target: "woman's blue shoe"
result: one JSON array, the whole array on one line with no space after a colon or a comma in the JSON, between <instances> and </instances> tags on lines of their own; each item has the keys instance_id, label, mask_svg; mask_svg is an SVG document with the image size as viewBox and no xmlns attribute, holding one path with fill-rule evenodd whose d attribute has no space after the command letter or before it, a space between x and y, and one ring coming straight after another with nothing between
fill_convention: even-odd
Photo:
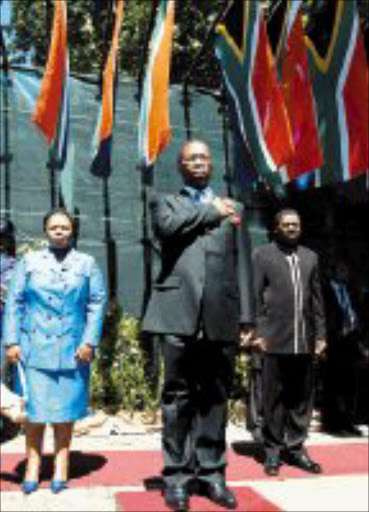
<instances>
[{"instance_id":1,"label":"woman's blue shoe","mask_svg":"<svg viewBox=\"0 0 369 512\"><path fill-rule=\"evenodd\" d=\"M29 494L36 491L38 489L39 483L38 481L24 481L21 486L21 488L24 494Z\"/></svg>"},{"instance_id":2,"label":"woman's blue shoe","mask_svg":"<svg viewBox=\"0 0 369 512\"><path fill-rule=\"evenodd\" d=\"M66 481L58 480L52 480L51 483L51 491L54 493L58 493L66 489L67 487L67 483Z\"/></svg>"}]
</instances>

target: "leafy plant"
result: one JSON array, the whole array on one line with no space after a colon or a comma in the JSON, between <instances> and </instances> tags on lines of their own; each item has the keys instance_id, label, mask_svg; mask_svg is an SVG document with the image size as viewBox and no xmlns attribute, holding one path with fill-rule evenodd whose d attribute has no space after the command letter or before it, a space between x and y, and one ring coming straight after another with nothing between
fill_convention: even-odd
<instances>
[{"instance_id":1,"label":"leafy plant","mask_svg":"<svg viewBox=\"0 0 369 512\"><path fill-rule=\"evenodd\" d=\"M113 303L106 317L104 328L103 338L96 358L92 366L91 393L92 407L102 408L110 412L115 412L121 409L128 411L132 414L137 410L154 411L159 408L159 385L154 387L147 373L148 363L146 354L143 349L140 337L140 322L135 318L124 314L118 303Z\"/></svg>"},{"instance_id":2,"label":"leafy plant","mask_svg":"<svg viewBox=\"0 0 369 512\"><path fill-rule=\"evenodd\" d=\"M230 421L234 423L245 423L245 417L246 397L248 390L249 380L249 359L248 354L243 351L237 353L233 384L233 388L231 393L231 397L228 403L228 416Z\"/></svg>"}]
</instances>

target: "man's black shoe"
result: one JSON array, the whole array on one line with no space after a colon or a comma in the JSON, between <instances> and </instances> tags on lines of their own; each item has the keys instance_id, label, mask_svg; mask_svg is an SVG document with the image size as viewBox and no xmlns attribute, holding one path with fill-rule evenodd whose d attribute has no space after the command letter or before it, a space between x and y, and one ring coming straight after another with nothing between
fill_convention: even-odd
<instances>
[{"instance_id":1,"label":"man's black shoe","mask_svg":"<svg viewBox=\"0 0 369 512\"><path fill-rule=\"evenodd\" d=\"M287 452L285 458L286 462L292 465L300 468L306 471L311 473L318 474L322 472L322 468L319 464L315 462L308 456L306 452L301 451L299 452Z\"/></svg>"},{"instance_id":2,"label":"man's black shoe","mask_svg":"<svg viewBox=\"0 0 369 512\"><path fill-rule=\"evenodd\" d=\"M164 493L164 499L167 506L176 512L187 512L189 508L189 495L187 490L184 486L176 484L166 486Z\"/></svg>"},{"instance_id":3,"label":"man's black shoe","mask_svg":"<svg viewBox=\"0 0 369 512\"><path fill-rule=\"evenodd\" d=\"M219 505L225 507L229 509L234 509L237 507L237 503L235 495L231 490L226 487L224 483L215 483L208 485L208 496L210 500Z\"/></svg>"},{"instance_id":4,"label":"man's black shoe","mask_svg":"<svg viewBox=\"0 0 369 512\"><path fill-rule=\"evenodd\" d=\"M278 475L281 464L281 462L279 456L275 455L267 455L265 460L264 463L264 472L269 476L276 476Z\"/></svg>"},{"instance_id":5,"label":"man's black shoe","mask_svg":"<svg viewBox=\"0 0 369 512\"><path fill-rule=\"evenodd\" d=\"M362 433L360 429L354 425L350 425L346 427L345 426L344 430L347 434L349 436L357 437L361 437L362 435Z\"/></svg>"},{"instance_id":6,"label":"man's black shoe","mask_svg":"<svg viewBox=\"0 0 369 512\"><path fill-rule=\"evenodd\" d=\"M332 436L337 437L343 437L348 438L346 437L351 437L351 435L346 429L342 428L336 428L326 427L322 427L321 431Z\"/></svg>"},{"instance_id":7,"label":"man's black shoe","mask_svg":"<svg viewBox=\"0 0 369 512\"><path fill-rule=\"evenodd\" d=\"M339 437L360 437L363 435L360 429L354 425L338 426L329 426L323 425L321 430L331 435Z\"/></svg>"}]
</instances>

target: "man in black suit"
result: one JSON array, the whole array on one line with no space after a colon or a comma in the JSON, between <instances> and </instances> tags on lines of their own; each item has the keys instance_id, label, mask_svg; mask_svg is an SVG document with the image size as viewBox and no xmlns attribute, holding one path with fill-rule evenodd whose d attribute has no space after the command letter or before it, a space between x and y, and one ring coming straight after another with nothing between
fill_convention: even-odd
<instances>
[{"instance_id":1,"label":"man in black suit","mask_svg":"<svg viewBox=\"0 0 369 512\"><path fill-rule=\"evenodd\" d=\"M316 253L298 244L301 233L301 220L296 210L281 210L276 216L274 231L275 238L273 242L257 248L253 255L253 272L256 306L256 325L253 344L255 348L263 352L262 385L263 417L263 440L265 451L264 469L267 475L278 475L283 455L285 461L314 473L321 473L321 466L310 459L303 447L307 434L313 406L313 362L314 354L320 354L326 349L324 311L318 271L318 261Z\"/></svg>"},{"instance_id":2,"label":"man in black suit","mask_svg":"<svg viewBox=\"0 0 369 512\"><path fill-rule=\"evenodd\" d=\"M156 198L151 205L154 229L162 247L162 266L144 317L143 330L163 335L164 365L165 369L162 399L165 497L167 505L176 510L187 510L189 502L189 483L195 479L202 484L211 500L229 508L236 508L235 495L225 486L226 448L225 436L227 413L227 401L231 384L237 344L243 324L252 321L247 261L237 257L236 244L236 229L241 221L235 202L229 198L217 197L209 185L211 173L211 159L208 146L203 141L191 140L183 145L178 161L184 184L179 193Z\"/></svg>"}]
</instances>

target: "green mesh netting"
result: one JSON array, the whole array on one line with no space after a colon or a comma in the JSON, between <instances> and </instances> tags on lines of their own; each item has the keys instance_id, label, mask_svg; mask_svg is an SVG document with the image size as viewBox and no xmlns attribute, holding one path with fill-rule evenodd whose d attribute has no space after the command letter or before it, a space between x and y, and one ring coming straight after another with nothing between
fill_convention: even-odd
<instances>
[{"instance_id":1,"label":"green mesh netting","mask_svg":"<svg viewBox=\"0 0 369 512\"><path fill-rule=\"evenodd\" d=\"M137 95L137 85L133 80L121 79L118 84L115 123L113 139L112 173L107 182L90 174L91 154L91 142L94 135L99 105L97 98L98 89L96 85L80 79L71 78L71 87L70 158L74 155L72 196L68 199L79 214L78 248L95 256L104 272L112 294L115 294L127 313L140 315L147 279L147 260L144 256L145 221L144 217L144 188L141 172L138 168L137 133L138 110ZM48 149L44 136L31 121L31 115L40 86L40 76L36 71L12 70L8 76L1 74L1 153L2 157L1 174L1 205L2 215L7 211L16 227L18 247L42 237L42 217L51 205L50 171L47 167ZM218 193L227 193L223 124L219 104L209 95L190 89L190 124L192 137L204 139L210 146L214 165L213 186ZM181 185L176 162L179 148L186 138L186 130L182 87L172 86L170 112L173 131L171 144L159 159L154 169L154 189L161 191L177 191ZM152 261L152 275L157 270L158 258L154 251ZM265 240L265 232L259 228L256 233L258 243ZM6 155L11 155L11 162L5 163ZM149 218L145 226L149 228ZM7 188L6 175L9 181Z\"/></svg>"}]
</instances>

